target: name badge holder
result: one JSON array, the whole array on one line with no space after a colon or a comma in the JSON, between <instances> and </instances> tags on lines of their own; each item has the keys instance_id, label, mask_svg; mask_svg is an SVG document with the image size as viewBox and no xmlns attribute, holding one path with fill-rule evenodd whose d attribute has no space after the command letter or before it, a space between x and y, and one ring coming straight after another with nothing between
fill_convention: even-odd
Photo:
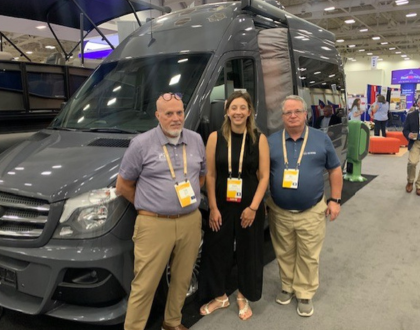
<instances>
[{"instance_id":1,"label":"name badge holder","mask_svg":"<svg viewBox=\"0 0 420 330\"><path fill-rule=\"evenodd\" d=\"M288 189L297 189L299 180L299 169L300 165L306 145L308 136L308 126L306 129L304 139L301 148L298 160L295 169L288 169L288 158L286 144L285 134L285 130L283 130L283 145L284 163L285 167L283 177L282 187Z\"/></svg>"},{"instance_id":2,"label":"name badge holder","mask_svg":"<svg viewBox=\"0 0 420 330\"><path fill-rule=\"evenodd\" d=\"M185 207L193 204L197 202L195 194L193 190L190 182L187 177L187 164L186 147L183 143L183 154L184 172L185 180L179 183L176 181L176 177L168 151L166 145L163 146L164 151L165 155L171 174L171 176L175 182L175 185L174 185L177 196L180 203L181 207Z\"/></svg>"},{"instance_id":3,"label":"name badge holder","mask_svg":"<svg viewBox=\"0 0 420 330\"><path fill-rule=\"evenodd\" d=\"M233 202L240 203L242 199L242 181L241 177L243 162L245 144L246 138L247 130L245 129L243 136L240 155L239 161L238 178L232 178L232 149L231 134L229 135L228 144L228 158L229 176L227 180L227 189L226 200L229 202Z\"/></svg>"}]
</instances>

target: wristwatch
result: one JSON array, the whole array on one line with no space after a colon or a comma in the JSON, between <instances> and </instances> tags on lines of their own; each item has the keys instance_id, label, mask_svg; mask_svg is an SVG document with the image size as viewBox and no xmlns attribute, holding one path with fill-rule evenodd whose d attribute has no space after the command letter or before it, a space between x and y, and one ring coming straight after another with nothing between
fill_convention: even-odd
<instances>
[{"instance_id":1,"label":"wristwatch","mask_svg":"<svg viewBox=\"0 0 420 330\"><path fill-rule=\"evenodd\" d=\"M332 201L340 205L341 205L341 198L338 199L334 198L330 198L327 200L327 204L331 201Z\"/></svg>"}]
</instances>

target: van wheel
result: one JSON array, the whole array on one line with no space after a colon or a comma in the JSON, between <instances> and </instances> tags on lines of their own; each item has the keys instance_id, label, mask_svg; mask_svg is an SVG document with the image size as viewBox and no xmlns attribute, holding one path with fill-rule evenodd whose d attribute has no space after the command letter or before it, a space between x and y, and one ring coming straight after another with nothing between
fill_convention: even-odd
<instances>
[{"instance_id":1,"label":"van wheel","mask_svg":"<svg viewBox=\"0 0 420 330\"><path fill-rule=\"evenodd\" d=\"M203 238L202 238L200 244L198 253L197 258L194 265L190 285L186 297L185 304L190 303L195 297L198 290L198 278L200 269L202 248L203 242ZM159 291L157 295L158 301L160 303L163 305L165 304L170 282L171 276L171 269L169 263L166 267L159 286ZM202 230L202 237L203 237L204 233Z\"/></svg>"}]
</instances>

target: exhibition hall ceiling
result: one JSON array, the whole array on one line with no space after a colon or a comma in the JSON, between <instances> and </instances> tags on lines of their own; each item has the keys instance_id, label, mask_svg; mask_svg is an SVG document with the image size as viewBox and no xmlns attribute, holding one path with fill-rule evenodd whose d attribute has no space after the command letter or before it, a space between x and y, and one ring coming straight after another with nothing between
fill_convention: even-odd
<instances>
[{"instance_id":1,"label":"exhibition hall ceiling","mask_svg":"<svg viewBox=\"0 0 420 330\"><path fill-rule=\"evenodd\" d=\"M288 12L305 19L334 33L337 40L336 46L344 58L350 59L362 56L374 56L387 57L403 56L407 58L413 57L418 59L420 52L420 0L331 0L327 1L317 0L282 0L280 2ZM0 16L0 27L0 31L34 62L42 62L50 55L55 52L60 52L59 46L48 28L41 30L37 29L41 22L13 19L8 17ZM75 47L80 37L80 32L76 29L54 26L57 36L63 43L64 49L68 52ZM213 3L217 1L198 0L194 1L188 0L180 2L179 0L152 0L152 3L169 7L173 10L177 10L206 3ZM105 35L116 33L118 20L135 19L126 17L113 20L101 26ZM4 37L1 42L3 50L24 61L26 60ZM139 13L142 23L146 17L156 17L163 14L156 10L150 12ZM1 2L10 0L0 0L0 14L1 15Z\"/></svg>"}]
</instances>

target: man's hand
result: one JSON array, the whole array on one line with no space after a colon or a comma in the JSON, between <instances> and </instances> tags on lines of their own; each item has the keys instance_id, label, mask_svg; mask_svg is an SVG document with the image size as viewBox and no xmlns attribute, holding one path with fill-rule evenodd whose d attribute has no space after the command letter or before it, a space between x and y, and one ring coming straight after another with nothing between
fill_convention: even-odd
<instances>
[{"instance_id":1,"label":"man's hand","mask_svg":"<svg viewBox=\"0 0 420 330\"><path fill-rule=\"evenodd\" d=\"M333 201L330 201L327 206L326 214L327 218L328 216L330 217L330 221L334 221L338 216L340 212L341 208L340 204L337 203Z\"/></svg>"}]
</instances>

